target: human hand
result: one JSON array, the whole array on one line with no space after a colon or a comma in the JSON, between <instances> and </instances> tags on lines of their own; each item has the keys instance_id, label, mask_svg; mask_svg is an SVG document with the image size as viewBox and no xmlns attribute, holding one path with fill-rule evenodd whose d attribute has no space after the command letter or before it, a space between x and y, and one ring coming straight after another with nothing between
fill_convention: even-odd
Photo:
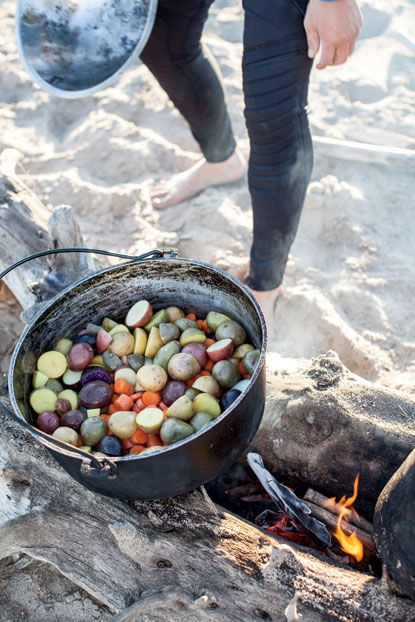
<instances>
[{"instance_id":1,"label":"human hand","mask_svg":"<svg viewBox=\"0 0 415 622\"><path fill-rule=\"evenodd\" d=\"M352 53L363 22L359 6L356 0L334 0L330 1L318 0L309 0L304 22L308 44L308 56L314 59L321 45L322 53L317 65L317 69L323 69L328 66L343 64Z\"/></svg>"}]
</instances>

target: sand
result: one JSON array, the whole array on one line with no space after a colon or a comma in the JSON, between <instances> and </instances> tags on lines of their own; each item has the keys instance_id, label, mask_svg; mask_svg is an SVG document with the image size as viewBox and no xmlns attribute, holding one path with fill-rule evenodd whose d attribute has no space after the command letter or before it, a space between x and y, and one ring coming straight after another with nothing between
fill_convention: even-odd
<instances>
[{"instance_id":1,"label":"sand","mask_svg":"<svg viewBox=\"0 0 415 622\"><path fill-rule=\"evenodd\" d=\"M213 188L183 204L161 212L153 210L149 197L153 183L183 169L201 157L186 125L145 67L139 65L123 75L114 86L84 100L67 101L54 98L35 88L19 60L13 34L15 2L0 0L0 149L16 148L21 154L17 170L27 185L49 206L69 203L76 211L87 245L136 253L162 245L176 245L183 256L204 260L230 270L248 259L252 221L246 180L224 187ZM334 147L329 156L317 157L298 235L293 247L285 279L285 291L278 301L269 354L287 368L332 348L354 373L392 387L415 392L415 321L413 311L415 295L415 263L414 174L403 156L392 165L375 164L368 155L367 162L340 159L340 150ZM408 0L362 2L365 22L355 53L346 65L321 72L313 70L310 92L310 118L313 135L415 150L415 3ZM204 36L221 67L234 129L242 151L248 156L248 142L244 123L240 65L243 13L237 0L216 0ZM20 326L17 306L3 288L1 295L0 359L3 372Z\"/></svg>"}]
</instances>

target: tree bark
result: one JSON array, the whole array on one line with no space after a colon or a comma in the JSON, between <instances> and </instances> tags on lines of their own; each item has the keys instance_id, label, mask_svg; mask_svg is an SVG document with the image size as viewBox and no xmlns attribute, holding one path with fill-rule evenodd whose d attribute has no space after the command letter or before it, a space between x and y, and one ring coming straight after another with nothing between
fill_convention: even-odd
<instances>
[{"instance_id":1,"label":"tree bark","mask_svg":"<svg viewBox=\"0 0 415 622\"><path fill-rule=\"evenodd\" d=\"M360 473L359 495L356 506L361 509L371 518L378 497L383 488L411 451L415 445L415 399L409 395L368 382L352 374L341 362L335 353L328 353L315 359L309 368L298 373L284 375L278 372L271 362L268 368L266 409L260 428L253 442L253 449L262 455L267 466L281 481L307 484L330 497L334 496L351 495L356 474Z\"/></svg>"}]
</instances>

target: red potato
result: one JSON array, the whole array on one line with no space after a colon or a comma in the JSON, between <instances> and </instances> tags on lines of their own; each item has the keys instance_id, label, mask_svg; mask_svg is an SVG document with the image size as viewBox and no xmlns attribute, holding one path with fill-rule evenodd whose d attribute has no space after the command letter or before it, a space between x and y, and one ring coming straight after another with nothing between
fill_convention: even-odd
<instances>
[{"instance_id":1,"label":"red potato","mask_svg":"<svg viewBox=\"0 0 415 622\"><path fill-rule=\"evenodd\" d=\"M128 327L133 328L145 326L150 320L153 314L152 308L149 302L145 300L141 300L136 303L131 307L126 316L125 323Z\"/></svg>"},{"instance_id":2,"label":"red potato","mask_svg":"<svg viewBox=\"0 0 415 622\"><path fill-rule=\"evenodd\" d=\"M103 329L100 329L97 335L96 342L96 349L98 353L102 353L109 348L113 340L113 337Z\"/></svg>"},{"instance_id":3,"label":"red potato","mask_svg":"<svg viewBox=\"0 0 415 622\"><path fill-rule=\"evenodd\" d=\"M74 345L69 352L67 356L68 364L69 368L74 371L79 371L83 370L88 367L94 357L94 351L90 344L80 342Z\"/></svg>"},{"instance_id":4,"label":"red potato","mask_svg":"<svg viewBox=\"0 0 415 622\"><path fill-rule=\"evenodd\" d=\"M233 343L231 338L227 338L218 341L212 345L207 349L207 354L212 361L216 362L221 360L231 358L233 351Z\"/></svg>"},{"instance_id":5,"label":"red potato","mask_svg":"<svg viewBox=\"0 0 415 622\"><path fill-rule=\"evenodd\" d=\"M201 367L204 367L207 361L207 354L206 345L199 343L189 343L182 348L182 352L190 354L196 359Z\"/></svg>"}]
</instances>

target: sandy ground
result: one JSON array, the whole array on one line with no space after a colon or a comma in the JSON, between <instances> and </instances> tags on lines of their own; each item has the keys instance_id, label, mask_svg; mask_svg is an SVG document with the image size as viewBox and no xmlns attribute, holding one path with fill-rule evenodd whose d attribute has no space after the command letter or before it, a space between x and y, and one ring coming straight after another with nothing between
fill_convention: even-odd
<instances>
[{"instance_id":1,"label":"sandy ground","mask_svg":"<svg viewBox=\"0 0 415 622\"><path fill-rule=\"evenodd\" d=\"M115 86L87 99L69 102L52 98L34 86L18 59L13 33L15 2L0 0L0 150L11 146L22 153L18 169L27 185L48 205L71 204L77 212L86 244L136 253L164 244L177 245L182 255L211 262L228 269L246 260L250 242L251 221L250 202L246 181L208 191L181 205L162 212L153 211L149 198L152 184L198 159L197 148L186 125L143 65L126 72ZM334 151L332 157L317 158L298 236L293 247L285 281L286 290L278 302L270 352L281 360L309 358L328 349L336 350L345 364L353 371L369 379L414 393L415 389L415 322L413 312L415 293L414 173L406 166L390 167L339 160ZM313 72L310 93L310 117L313 135L415 149L415 3L407 0L363 2L365 24L354 55L344 67ZM234 129L243 152L248 154L248 143L244 124L240 66L243 16L239 0L216 0L204 36L221 66ZM2 289L0 351L2 370L7 367L8 354L20 329L16 306ZM35 613L26 619L38 620Z\"/></svg>"}]
</instances>

